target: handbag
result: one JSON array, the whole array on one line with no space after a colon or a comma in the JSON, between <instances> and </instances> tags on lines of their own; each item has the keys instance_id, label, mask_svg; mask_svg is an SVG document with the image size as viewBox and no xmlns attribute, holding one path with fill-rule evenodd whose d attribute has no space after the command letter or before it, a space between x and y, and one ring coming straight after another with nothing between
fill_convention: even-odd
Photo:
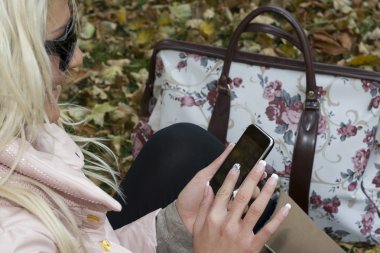
<instances>
[{"instance_id":1,"label":"handbag","mask_svg":"<svg viewBox=\"0 0 380 253\"><path fill-rule=\"evenodd\" d=\"M315 224L295 202L284 192L280 191L275 212L276 212L287 203L291 204L292 207L287 217L274 234L270 238L261 251L261 253L293 253L297 252L318 253L342 253L346 252Z\"/></svg>"},{"instance_id":2,"label":"handbag","mask_svg":"<svg viewBox=\"0 0 380 253\"><path fill-rule=\"evenodd\" d=\"M178 122L190 122L207 129L223 142L236 142L247 126L252 123L257 124L275 139L275 146L266 158L268 170L274 170L280 177L280 187L328 234L336 240L351 243L359 242L368 245L380 244L380 213L379 209L380 197L380 155L379 148L380 132L378 132L380 103L380 74L352 68L318 63L313 61L308 41L301 27L291 14L278 7L266 6L257 8L242 20L232 35L227 49L173 40L165 40L156 44L151 60L149 76L141 103L140 120L132 133L134 156L155 131ZM273 57L238 51L237 46L240 35L245 32L264 32L287 40L299 49L303 55L303 61ZM282 17L288 21L295 31L297 38L273 25L250 23L254 18L264 13L273 13Z\"/></svg>"}]
</instances>

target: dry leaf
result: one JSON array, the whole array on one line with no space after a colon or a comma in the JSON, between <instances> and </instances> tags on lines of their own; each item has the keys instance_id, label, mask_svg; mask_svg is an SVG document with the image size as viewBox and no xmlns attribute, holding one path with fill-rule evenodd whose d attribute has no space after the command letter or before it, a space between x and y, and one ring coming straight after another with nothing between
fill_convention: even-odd
<instances>
[{"instance_id":1,"label":"dry leaf","mask_svg":"<svg viewBox=\"0 0 380 253\"><path fill-rule=\"evenodd\" d=\"M201 24L199 28L202 34L207 36L209 37L214 35L215 33L215 28L213 24L214 23L208 22L205 22L201 23Z\"/></svg>"},{"instance_id":2,"label":"dry leaf","mask_svg":"<svg viewBox=\"0 0 380 253\"><path fill-rule=\"evenodd\" d=\"M95 104L95 105L92 110L91 113L86 116L86 119L89 121L93 120L95 124L100 126L101 128L104 124L104 118L106 113L113 111L117 108L113 106L112 106L107 102L105 103L99 104Z\"/></svg>"},{"instance_id":3,"label":"dry leaf","mask_svg":"<svg viewBox=\"0 0 380 253\"><path fill-rule=\"evenodd\" d=\"M380 64L380 58L376 56L372 55L361 55L354 57L347 63L352 66L371 65L376 64Z\"/></svg>"},{"instance_id":4,"label":"dry leaf","mask_svg":"<svg viewBox=\"0 0 380 253\"><path fill-rule=\"evenodd\" d=\"M346 50L351 50L352 44L352 38L349 33L345 32L338 34L338 39L343 48L348 49Z\"/></svg>"},{"instance_id":5,"label":"dry leaf","mask_svg":"<svg viewBox=\"0 0 380 253\"><path fill-rule=\"evenodd\" d=\"M154 29L143 29L139 31L136 38L134 40L135 43L139 45L143 45L148 43L152 41L153 37L154 37L155 31Z\"/></svg>"},{"instance_id":6,"label":"dry leaf","mask_svg":"<svg viewBox=\"0 0 380 253\"><path fill-rule=\"evenodd\" d=\"M125 25L127 22L127 11L125 7L121 7L116 13L116 17L119 25Z\"/></svg>"},{"instance_id":7,"label":"dry leaf","mask_svg":"<svg viewBox=\"0 0 380 253\"><path fill-rule=\"evenodd\" d=\"M314 42L314 47L322 51L323 52L333 56L343 54L347 52L347 49L345 48L341 45L330 35L325 32L316 32L312 34L312 35Z\"/></svg>"}]
</instances>

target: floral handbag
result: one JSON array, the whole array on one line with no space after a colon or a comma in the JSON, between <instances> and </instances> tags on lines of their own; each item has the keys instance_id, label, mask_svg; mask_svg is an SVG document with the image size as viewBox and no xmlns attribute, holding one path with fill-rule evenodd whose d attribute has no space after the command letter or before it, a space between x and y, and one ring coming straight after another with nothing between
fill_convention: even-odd
<instances>
[{"instance_id":1,"label":"floral handbag","mask_svg":"<svg viewBox=\"0 0 380 253\"><path fill-rule=\"evenodd\" d=\"M252 123L257 124L275 139L275 145L266 159L268 168L276 171L280 177L280 187L287 192L304 211L327 233L334 239L343 243L361 243L366 246L380 244L380 152L378 127L380 111L380 74L346 67L341 67L313 62L308 42L302 29L296 20L285 10L275 7L260 7L248 15L239 25L233 34L227 49L171 40L160 41L155 47L151 62L150 73L141 106L141 119L135 128L133 135L134 152L135 156L153 133L176 122L190 122L207 129L224 142L236 142L247 126ZM293 60L260 55L237 50L238 39L243 32L264 32L286 39L301 50L304 56L304 61ZM286 19L296 31L296 37L274 26L250 22L257 16L265 12L275 13Z\"/></svg>"}]
</instances>

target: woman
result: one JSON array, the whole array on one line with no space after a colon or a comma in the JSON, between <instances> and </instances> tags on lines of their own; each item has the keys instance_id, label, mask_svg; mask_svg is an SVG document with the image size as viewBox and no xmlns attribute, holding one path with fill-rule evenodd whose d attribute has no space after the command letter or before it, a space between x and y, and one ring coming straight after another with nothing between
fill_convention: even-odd
<instances>
[{"instance_id":1,"label":"woman","mask_svg":"<svg viewBox=\"0 0 380 253\"><path fill-rule=\"evenodd\" d=\"M154 210L138 220L116 230L112 229L105 215L106 211L120 211L121 205L86 178L83 172L84 164L84 155L68 134L57 124L60 114L57 100L65 78L64 71L82 64L82 53L76 45L75 22L75 3L64 0L1 0L0 5L0 88L0 116L1 120L0 139L0 252L191 252L258 252L287 216L290 206L284 206L264 228L254 235L252 230L275 188L277 177L272 175L243 218L243 213L255 190L255 186L263 174L265 162L260 162L251 172L241 187L234 200L230 198L239 173L239 165L234 166L218 193L214 195L208 183L234 145L228 146L221 155L192 178L182 190L178 196L166 198L163 203L177 199L165 208ZM151 147L159 148L162 138L177 135L176 131L183 133L190 129L197 137L185 137L205 142L206 148L214 146L211 156L200 159L199 165L220 153L222 146L204 131L194 126L183 124L159 132L141 153L136 168L145 155L152 155ZM104 170L108 167L95 159L91 164L96 170ZM164 164L171 163L169 157L161 159ZM194 158L189 156L181 164L186 164ZM126 205L134 213L134 205ZM175 161L183 159L176 156ZM142 181L136 183L147 184Z\"/></svg>"}]
</instances>

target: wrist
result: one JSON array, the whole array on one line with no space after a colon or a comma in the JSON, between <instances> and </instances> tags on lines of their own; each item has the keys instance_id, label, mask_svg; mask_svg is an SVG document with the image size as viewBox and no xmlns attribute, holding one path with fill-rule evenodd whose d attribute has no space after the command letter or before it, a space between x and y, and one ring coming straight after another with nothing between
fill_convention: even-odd
<instances>
[{"instance_id":1,"label":"wrist","mask_svg":"<svg viewBox=\"0 0 380 253\"><path fill-rule=\"evenodd\" d=\"M185 210L184 212L181 208L178 208L178 200L174 202L176 209L178 213L178 215L187 231L192 237L193 235L193 230L194 218L192 218L192 216L187 214Z\"/></svg>"}]
</instances>

